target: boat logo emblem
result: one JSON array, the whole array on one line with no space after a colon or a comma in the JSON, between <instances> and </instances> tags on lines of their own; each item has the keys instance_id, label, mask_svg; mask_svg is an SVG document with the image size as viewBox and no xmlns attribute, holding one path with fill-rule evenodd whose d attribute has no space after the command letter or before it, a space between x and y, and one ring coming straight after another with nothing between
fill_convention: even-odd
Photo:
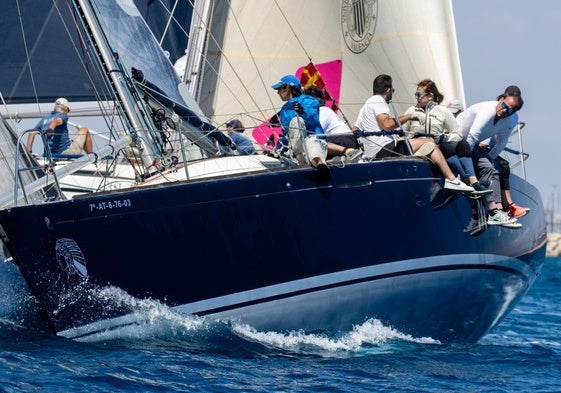
<instances>
[{"instance_id":1,"label":"boat logo emblem","mask_svg":"<svg viewBox=\"0 0 561 393\"><path fill-rule=\"evenodd\" d=\"M378 0L343 0L341 12L341 24L343 37L348 48L354 53L360 53L366 50L370 44L374 34L377 21L378 7Z\"/></svg>"},{"instance_id":2,"label":"boat logo emblem","mask_svg":"<svg viewBox=\"0 0 561 393\"><path fill-rule=\"evenodd\" d=\"M61 268L67 273L71 275L78 275L83 277L87 277L87 271L85 258L81 250L75 241L69 238L63 238L57 240L55 247L56 254L56 258Z\"/></svg>"}]
</instances>

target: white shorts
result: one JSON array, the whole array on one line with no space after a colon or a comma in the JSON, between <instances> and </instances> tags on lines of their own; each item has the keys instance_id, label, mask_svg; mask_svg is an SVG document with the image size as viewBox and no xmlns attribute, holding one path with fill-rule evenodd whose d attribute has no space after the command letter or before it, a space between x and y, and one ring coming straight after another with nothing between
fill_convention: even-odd
<instances>
[{"instance_id":1,"label":"white shorts","mask_svg":"<svg viewBox=\"0 0 561 393\"><path fill-rule=\"evenodd\" d=\"M311 164L312 159L319 158L324 164L327 156L327 141L323 139L319 138L315 135L306 136L307 132L303 119L299 117L296 117L291 120L289 128L289 145L296 157L300 165Z\"/></svg>"},{"instance_id":2,"label":"white shorts","mask_svg":"<svg viewBox=\"0 0 561 393\"><path fill-rule=\"evenodd\" d=\"M65 150L60 153L62 154L73 155L77 155L82 153L83 148L85 144L86 139L86 135L82 134L77 134L73 140L71 142L70 146Z\"/></svg>"}]
</instances>

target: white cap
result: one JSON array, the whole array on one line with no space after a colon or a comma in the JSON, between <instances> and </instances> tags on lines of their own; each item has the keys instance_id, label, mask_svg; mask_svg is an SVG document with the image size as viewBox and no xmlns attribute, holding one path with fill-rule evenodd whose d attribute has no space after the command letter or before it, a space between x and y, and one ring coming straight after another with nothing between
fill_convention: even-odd
<instances>
[{"instance_id":1,"label":"white cap","mask_svg":"<svg viewBox=\"0 0 561 393\"><path fill-rule=\"evenodd\" d=\"M55 102L55 111L57 108L61 108L61 109L65 108L69 110L70 110L69 105L68 99L60 97L62 98L58 98Z\"/></svg>"},{"instance_id":2,"label":"white cap","mask_svg":"<svg viewBox=\"0 0 561 393\"><path fill-rule=\"evenodd\" d=\"M447 108L454 114L461 110L465 109L464 108L463 104L458 100L452 100L447 104Z\"/></svg>"}]
</instances>

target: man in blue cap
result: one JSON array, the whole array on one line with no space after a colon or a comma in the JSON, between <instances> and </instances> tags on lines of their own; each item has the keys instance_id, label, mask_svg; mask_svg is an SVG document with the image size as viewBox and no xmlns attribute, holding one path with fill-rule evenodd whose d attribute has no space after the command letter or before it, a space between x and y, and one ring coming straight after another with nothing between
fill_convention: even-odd
<instances>
[{"instance_id":1,"label":"man in blue cap","mask_svg":"<svg viewBox=\"0 0 561 393\"><path fill-rule=\"evenodd\" d=\"M315 98L306 94L302 94L302 89L299 79L293 75L285 75L276 83L271 87L278 92L280 99L285 102L280 111L279 118L284 134L288 136L289 146L294 153L299 164L304 165L308 163L317 168L322 178L325 179L329 178L329 170L326 164L327 148L327 142L319 120L319 110L320 104Z\"/></svg>"}]
</instances>

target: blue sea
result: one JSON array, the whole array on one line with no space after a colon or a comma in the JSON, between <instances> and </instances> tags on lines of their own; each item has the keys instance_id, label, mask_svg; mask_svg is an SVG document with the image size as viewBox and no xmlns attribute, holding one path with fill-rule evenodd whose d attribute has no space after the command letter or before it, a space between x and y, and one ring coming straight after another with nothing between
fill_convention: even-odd
<instances>
[{"instance_id":1,"label":"blue sea","mask_svg":"<svg viewBox=\"0 0 561 393\"><path fill-rule=\"evenodd\" d=\"M374 392L561 392L561 258L548 258L541 275L526 297L502 323L475 344L443 345L433 340L409 337L373 319L337 338L295 332L284 334L257 331L250 326L215 322L200 318L178 315L160 304L146 301L143 305L148 321L145 325L79 342L53 336L47 331L17 270L10 263L0 263L0 392Z\"/></svg>"}]
</instances>

